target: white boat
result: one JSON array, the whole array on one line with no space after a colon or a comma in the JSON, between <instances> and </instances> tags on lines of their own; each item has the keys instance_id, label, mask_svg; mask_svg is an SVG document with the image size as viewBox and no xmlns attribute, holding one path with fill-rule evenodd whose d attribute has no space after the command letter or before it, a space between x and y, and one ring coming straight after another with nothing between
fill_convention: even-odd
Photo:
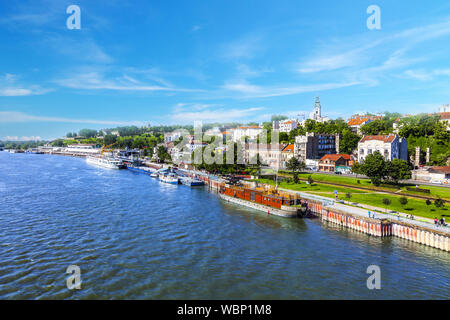
<instances>
[{"instance_id":1,"label":"white boat","mask_svg":"<svg viewBox=\"0 0 450 320\"><path fill-rule=\"evenodd\" d=\"M159 180L166 183L173 184L178 184L179 182L178 176L172 173L170 173L166 175L162 175L162 173L159 177Z\"/></svg>"},{"instance_id":2,"label":"white boat","mask_svg":"<svg viewBox=\"0 0 450 320\"><path fill-rule=\"evenodd\" d=\"M126 167L122 161L122 160L118 159L103 157L86 156L86 162L90 164L96 165L102 167L112 169L121 169L126 168Z\"/></svg>"}]
</instances>

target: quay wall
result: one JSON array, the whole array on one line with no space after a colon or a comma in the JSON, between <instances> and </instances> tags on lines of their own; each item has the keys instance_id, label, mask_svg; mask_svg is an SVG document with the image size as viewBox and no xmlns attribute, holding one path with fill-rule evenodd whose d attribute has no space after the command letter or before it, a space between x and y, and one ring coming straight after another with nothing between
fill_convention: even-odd
<instances>
[{"instance_id":1,"label":"quay wall","mask_svg":"<svg viewBox=\"0 0 450 320\"><path fill-rule=\"evenodd\" d=\"M450 237L448 233L441 231L401 221L392 221L388 219L375 219L364 217L340 210L323 206L320 201L303 199L307 202L308 207L312 214L320 218L325 221L355 230L372 236L383 237L395 236L407 240L415 242L449 252L450 250Z\"/></svg>"}]
</instances>

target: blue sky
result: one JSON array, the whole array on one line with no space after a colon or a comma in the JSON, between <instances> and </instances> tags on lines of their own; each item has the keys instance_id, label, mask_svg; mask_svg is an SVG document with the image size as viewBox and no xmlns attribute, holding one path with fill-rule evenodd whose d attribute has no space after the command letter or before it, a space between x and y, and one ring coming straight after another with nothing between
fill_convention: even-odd
<instances>
[{"instance_id":1,"label":"blue sky","mask_svg":"<svg viewBox=\"0 0 450 320\"><path fill-rule=\"evenodd\" d=\"M284 114L292 116L311 110L316 94L321 98L323 113L333 118L347 117L356 112L372 112L395 111L405 113L435 112L440 105L450 102L450 4L447 0L417 1L346 0L342 1L198 1L40 0L24 1L2 1L0 7L0 139L54 138L84 128L101 128L133 124L191 124L195 121L267 121L271 114ZM81 7L81 30L68 30L66 8L73 3ZM377 4L381 10L381 30L369 30L366 25L368 5Z\"/></svg>"}]
</instances>

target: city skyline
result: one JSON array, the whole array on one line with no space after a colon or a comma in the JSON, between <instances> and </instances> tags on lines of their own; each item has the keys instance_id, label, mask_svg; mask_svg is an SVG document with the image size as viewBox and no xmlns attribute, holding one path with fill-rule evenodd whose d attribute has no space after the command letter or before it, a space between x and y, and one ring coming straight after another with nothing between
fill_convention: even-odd
<instances>
[{"instance_id":1,"label":"city skyline","mask_svg":"<svg viewBox=\"0 0 450 320\"><path fill-rule=\"evenodd\" d=\"M440 0L431 7L424 3L389 3L385 1L361 1L357 4L346 1L324 7L306 2L288 1L274 5L269 2L224 3L176 2L177 10L171 10L170 4L151 4L137 0L134 5L113 1L24 1L21 5L1 4L0 31L3 41L0 74L0 140L9 137L52 139L86 127L96 129L126 125L154 125L191 124L196 120L206 122L267 122L272 114L283 114L293 118L301 112L309 113L314 105L314 97L320 96L324 116L347 118L355 113L391 111L410 114L437 112L440 106L450 101L450 63L448 56L450 29L450 4ZM81 30L69 30L66 25L67 7L74 4L81 9ZM381 30L369 30L366 25L368 5L377 4L381 11Z\"/></svg>"}]
</instances>

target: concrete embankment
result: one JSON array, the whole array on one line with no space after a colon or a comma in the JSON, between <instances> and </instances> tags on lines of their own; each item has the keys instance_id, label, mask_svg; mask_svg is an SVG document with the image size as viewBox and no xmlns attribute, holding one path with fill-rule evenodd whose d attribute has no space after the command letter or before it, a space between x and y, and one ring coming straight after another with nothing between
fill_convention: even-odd
<instances>
[{"instance_id":1,"label":"concrete embankment","mask_svg":"<svg viewBox=\"0 0 450 320\"><path fill-rule=\"evenodd\" d=\"M450 231L448 227L443 227L437 228L432 225L418 221L405 221L397 220L378 214L376 218L372 218L368 217L368 211L353 207L342 205L337 205L328 199L321 200L316 196L310 196L316 199L311 199L302 192L302 201L306 202L311 213L324 221L374 236L383 237L395 236L404 239L422 244L449 252L450 250Z\"/></svg>"}]
</instances>

